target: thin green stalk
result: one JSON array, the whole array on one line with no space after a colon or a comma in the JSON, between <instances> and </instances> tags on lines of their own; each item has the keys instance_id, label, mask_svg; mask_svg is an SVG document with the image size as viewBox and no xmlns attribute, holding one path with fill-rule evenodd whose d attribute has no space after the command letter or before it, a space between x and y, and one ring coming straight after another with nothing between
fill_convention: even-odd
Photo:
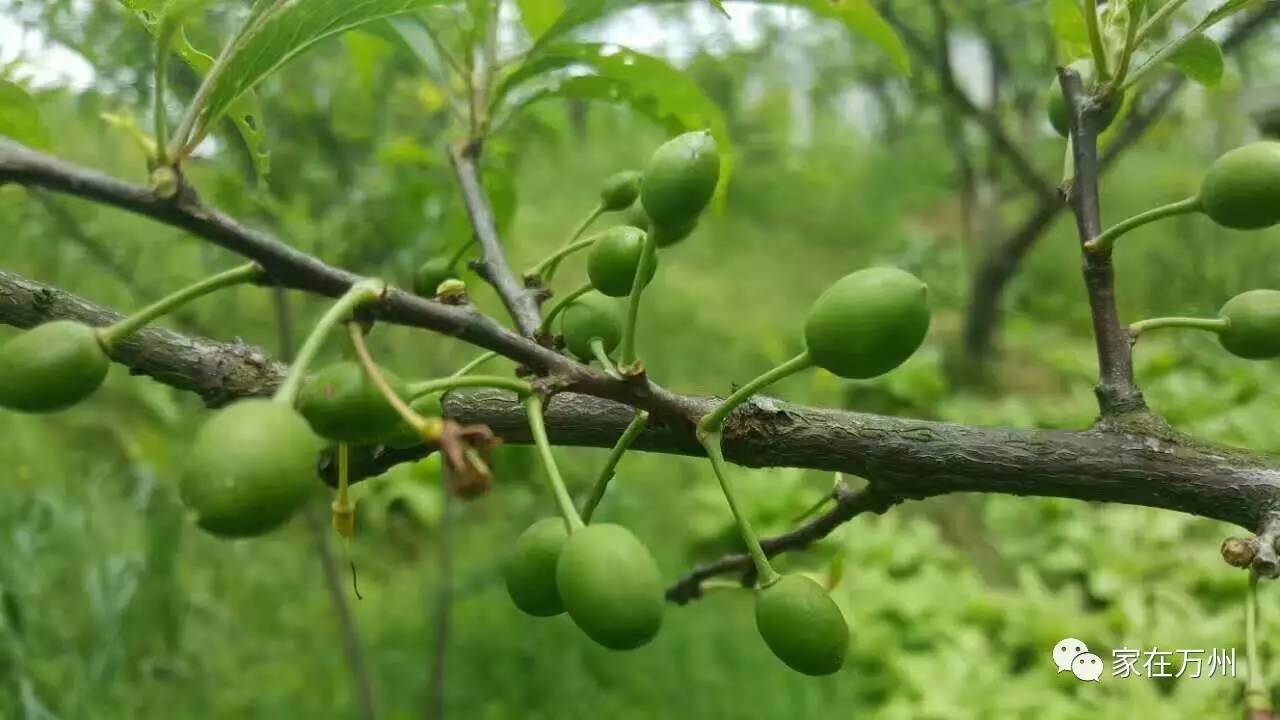
<instances>
[{"instance_id":1,"label":"thin green stalk","mask_svg":"<svg viewBox=\"0 0 1280 720\"><path fill-rule=\"evenodd\" d=\"M1229 320L1222 318L1165 317L1137 321L1129 325L1129 333L1135 339L1144 333L1152 330L1166 328L1185 328L1216 332L1221 332L1229 326Z\"/></svg>"},{"instance_id":2,"label":"thin green stalk","mask_svg":"<svg viewBox=\"0 0 1280 720\"><path fill-rule=\"evenodd\" d=\"M448 377L455 378L464 376L477 369L484 364L500 355L496 352L490 351L479 356L461 367Z\"/></svg>"},{"instance_id":3,"label":"thin green stalk","mask_svg":"<svg viewBox=\"0 0 1280 720\"><path fill-rule=\"evenodd\" d=\"M287 0L276 0L272 6L261 13L251 12L245 23L228 41L203 79L182 117L172 137L168 154L175 162L180 161L203 139L204 127L197 129L197 123L217 81L234 55L234 51L241 41L277 10L284 5Z\"/></svg>"},{"instance_id":4,"label":"thin green stalk","mask_svg":"<svg viewBox=\"0 0 1280 720\"><path fill-rule=\"evenodd\" d=\"M659 229L655 228L646 234L629 298L621 345L621 368L625 373L634 370L637 364L635 337L641 297L650 275L653 271L656 253L656 243L654 235Z\"/></svg>"},{"instance_id":5,"label":"thin green stalk","mask_svg":"<svg viewBox=\"0 0 1280 720\"><path fill-rule=\"evenodd\" d=\"M136 332L154 320L167 314L185 303L223 288L245 282L256 280L265 276L263 269L255 263L249 263L205 279L167 296L124 319L99 331L98 336L101 343L108 350L114 346L116 342Z\"/></svg>"},{"instance_id":6,"label":"thin green stalk","mask_svg":"<svg viewBox=\"0 0 1280 720\"><path fill-rule=\"evenodd\" d=\"M1098 13L1098 0L1085 0L1083 9L1097 77L1100 83L1106 83L1110 78L1108 67L1108 61L1105 47L1099 26Z\"/></svg>"},{"instance_id":7,"label":"thin green stalk","mask_svg":"<svg viewBox=\"0 0 1280 720\"><path fill-rule=\"evenodd\" d=\"M522 397L532 393L532 388L528 383L513 377L475 375L477 376L452 376L445 378L423 381L412 383L408 386L408 392L411 398L418 398L424 395L467 387L478 387L503 389L511 391Z\"/></svg>"},{"instance_id":8,"label":"thin green stalk","mask_svg":"<svg viewBox=\"0 0 1280 720\"><path fill-rule=\"evenodd\" d=\"M1249 584L1246 598L1245 613L1245 636L1247 673L1245 691L1245 705L1247 710L1253 711L1257 710L1268 711L1272 709L1269 694L1265 684L1261 653L1258 646L1260 631L1259 605L1257 596L1259 577L1256 572L1250 571Z\"/></svg>"},{"instance_id":9,"label":"thin green stalk","mask_svg":"<svg viewBox=\"0 0 1280 720\"><path fill-rule=\"evenodd\" d=\"M617 370L604 348L602 339L598 338L593 338L590 343L591 349L596 360L608 374L616 379L621 379L621 375Z\"/></svg>"},{"instance_id":10,"label":"thin green stalk","mask_svg":"<svg viewBox=\"0 0 1280 720\"><path fill-rule=\"evenodd\" d=\"M589 523L594 512L603 497L608 486L615 473L616 467L630 446L646 426L649 416L648 411L638 410L629 424L614 445L589 495L583 505L581 515L584 523Z\"/></svg>"},{"instance_id":11,"label":"thin green stalk","mask_svg":"<svg viewBox=\"0 0 1280 720\"><path fill-rule=\"evenodd\" d=\"M557 467L546 432L543 420L543 407L541 399L535 394L529 394L524 401L532 436L545 469L559 511L565 522L570 533L582 528L584 524L575 507Z\"/></svg>"},{"instance_id":12,"label":"thin green stalk","mask_svg":"<svg viewBox=\"0 0 1280 720\"><path fill-rule=\"evenodd\" d=\"M170 54L167 45L162 44L160 38L165 36L163 28L155 41L153 120L155 137L156 151L155 161L158 167L167 164L168 160L167 146L168 138L167 118L165 108L165 96L168 58Z\"/></svg>"},{"instance_id":13,"label":"thin green stalk","mask_svg":"<svg viewBox=\"0 0 1280 720\"><path fill-rule=\"evenodd\" d=\"M473 234L470 239L464 243L462 245L450 258L447 268L448 271L452 272L462 258L473 245L475 242L475 237Z\"/></svg>"},{"instance_id":14,"label":"thin green stalk","mask_svg":"<svg viewBox=\"0 0 1280 720\"><path fill-rule=\"evenodd\" d=\"M385 286L381 281L366 279L353 284L349 290L335 302L317 323L296 357L286 378L277 391L273 400L289 405L294 404L307 370L313 361L329 332L359 306L377 300L384 293Z\"/></svg>"},{"instance_id":15,"label":"thin green stalk","mask_svg":"<svg viewBox=\"0 0 1280 720\"><path fill-rule=\"evenodd\" d=\"M1156 11L1152 15L1139 29L1135 42L1135 47L1139 45L1144 41L1149 38L1161 23L1185 4L1186 0L1169 0Z\"/></svg>"},{"instance_id":16,"label":"thin green stalk","mask_svg":"<svg viewBox=\"0 0 1280 720\"><path fill-rule=\"evenodd\" d=\"M563 246L548 256L524 273L524 277L529 279L540 278L548 282L552 279L555 266L566 257L589 247L595 243L600 235L595 235L572 242Z\"/></svg>"},{"instance_id":17,"label":"thin green stalk","mask_svg":"<svg viewBox=\"0 0 1280 720\"><path fill-rule=\"evenodd\" d=\"M1131 15L1128 22L1125 41L1121 54L1118 68L1111 84L1111 88L1122 87L1131 65L1133 55L1137 48L1137 37L1141 15L1146 6L1145 0L1135 3L1130 7Z\"/></svg>"},{"instance_id":18,"label":"thin green stalk","mask_svg":"<svg viewBox=\"0 0 1280 720\"><path fill-rule=\"evenodd\" d=\"M757 571L758 583L761 588L766 588L777 582L780 576L772 567L751 525L741 510L727 473L726 463L723 457L721 446L721 433L698 431L698 438L705 450L733 515L738 525L741 536L747 547Z\"/></svg>"},{"instance_id":19,"label":"thin green stalk","mask_svg":"<svg viewBox=\"0 0 1280 720\"><path fill-rule=\"evenodd\" d=\"M364 333L359 323L349 320L347 324L349 337L364 373L391 407L424 441L433 442L439 438L442 422L439 418L426 419L414 410L391 388L372 357L364 339Z\"/></svg>"},{"instance_id":20,"label":"thin green stalk","mask_svg":"<svg viewBox=\"0 0 1280 720\"><path fill-rule=\"evenodd\" d=\"M1198 212L1202 210L1201 203L1198 197L1190 197L1183 200L1154 208L1127 219L1107 229L1095 238L1085 244L1085 250L1092 252L1106 252L1110 251L1119 237L1132 230L1163 218Z\"/></svg>"},{"instance_id":21,"label":"thin green stalk","mask_svg":"<svg viewBox=\"0 0 1280 720\"><path fill-rule=\"evenodd\" d=\"M578 225L573 232L567 239L562 248L566 248L573 245L600 216L606 212L605 208L601 205L597 205ZM560 259L554 259L544 268L545 282L551 282L558 268Z\"/></svg>"},{"instance_id":22,"label":"thin green stalk","mask_svg":"<svg viewBox=\"0 0 1280 720\"><path fill-rule=\"evenodd\" d=\"M709 433L717 433L722 430L726 419L733 410L763 388L789 376L812 367L813 361L809 354L805 351L754 379L741 387L724 400L710 413L703 417L699 423L699 430Z\"/></svg>"},{"instance_id":23,"label":"thin green stalk","mask_svg":"<svg viewBox=\"0 0 1280 720\"><path fill-rule=\"evenodd\" d=\"M550 332L554 318L564 310L574 300L592 290L593 287L589 282L582 285L565 295L555 300L546 312L539 330L544 334Z\"/></svg>"}]
</instances>

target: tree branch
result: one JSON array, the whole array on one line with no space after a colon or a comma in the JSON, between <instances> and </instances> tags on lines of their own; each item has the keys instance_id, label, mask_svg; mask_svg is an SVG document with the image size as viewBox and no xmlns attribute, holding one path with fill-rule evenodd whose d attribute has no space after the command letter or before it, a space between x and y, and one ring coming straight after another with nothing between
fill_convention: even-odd
<instances>
[{"instance_id":1,"label":"tree branch","mask_svg":"<svg viewBox=\"0 0 1280 720\"><path fill-rule=\"evenodd\" d=\"M1157 507L1230 522L1252 530L1280 504L1280 458L1215 446L1167 433L1035 430L976 427L794 405L759 397L731 414L724 442L725 456L736 464L751 467L796 467L841 472L869 479L886 497L917 499L957 492L982 492L1059 497ZM132 341L121 343L114 357L119 362L174 387L225 401L234 396L271 393L285 369L256 348L183 336L166 330L148 329ZM547 406L546 423L552 442L565 446L610 448L632 419L633 408L610 400L573 393L560 393ZM66 316L98 324L119 315L62 291L0 271L0 323L25 327ZM509 443L531 442L525 410L510 393L482 390L447 394L445 413L461 423L485 423ZM636 450L692 456L704 455L689 423L650 423L633 445ZM680 396L678 401L700 417L720 402L712 397ZM412 457L387 454L374 460L384 464ZM225 379L229 387L214 390Z\"/></svg>"},{"instance_id":2,"label":"tree branch","mask_svg":"<svg viewBox=\"0 0 1280 720\"><path fill-rule=\"evenodd\" d=\"M538 299L535 289L526 288L518 281L508 266L490 206L479 177L478 165L479 143L454 145L449 152L473 229L483 251L483 258L473 263L474 268L497 292L521 334L528 338L534 337L541 323Z\"/></svg>"},{"instance_id":3,"label":"tree branch","mask_svg":"<svg viewBox=\"0 0 1280 720\"><path fill-rule=\"evenodd\" d=\"M1115 279L1110 250L1084 253L1084 277L1089 299L1099 366L1099 380L1095 389L1103 419L1146 411L1146 404L1134 380L1130 337L1125 326L1120 323L1114 288ZM1099 178L1101 171L1096 140L1100 129L1100 110L1094 99L1086 95L1080 75L1069 68L1059 67L1058 74L1068 111L1074 172L1072 181L1063 190L1076 218L1078 233L1082 246L1102 232L1099 194Z\"/></svg>"},{"instance_id":4,"label":"tree branch","mask_svg":"<svg viewBox=\"0 0 1280 720\"><path fill-rule=\"evenodd\" d=\"M874 485L855 491L840 483L832 493L835 506L791 531L761 540L761 545L768 558L784 552L804 549L827 536L841 525L864 513L881 514L898 502L899 498L882 492ZM701 597L703 581L721 575L740 574L743 587L751 587L755 581L754 564L749 554L741 553L725 556L713 562L697 566L679 578L666 591L667 601L682 605Z\"/></svg>"}]
</instances>

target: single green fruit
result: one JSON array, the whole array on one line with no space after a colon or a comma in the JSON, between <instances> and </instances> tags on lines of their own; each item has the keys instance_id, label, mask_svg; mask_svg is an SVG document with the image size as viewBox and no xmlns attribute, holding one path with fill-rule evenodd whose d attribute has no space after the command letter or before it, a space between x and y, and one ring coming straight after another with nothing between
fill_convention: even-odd
<instances>
[{"instance_id":1,"label":"single green fruit","mask_svg":"<svg viewBox=\"0 0 1280 720\"><path fill-rule=\"evenodd\" d=\"M316 485L316 461L322 442L299 413L282 404L264 399L249 399L237 402L219 411L207 420L197 433L187 457L180 490L183 503L196 514L198 525L210 533L225 537L248 537L264 534L282 525L301 507Z\"/></svg>"},{"instance_id":2,"label":"single green fruit","mask_svg":"<svg viewBox=\"0 0 1280 720\"><path fill-rule=\"evenodd\" d=\"M1227 320L1229 325L1219 333L1220 344L1229 352L1241 358L1259 360L1280 357L1280 291L1264 289L1243 292L1229 300L1219 310L1219 316Z\"/></svg>"},{"instance_id":3,"label":"single green fruit","mask_svg":"<svg viewBox=\"0 0 1280 720\"><path fill-rule=\"evenodd\" d=\"M110 362L94 328L77 322L58 320L28 330L6 342L0 349L0 406L29 413L51 412L69 407L87 398L101 385L107 373Z\"/></svg>"},{"instance_id":4,"label":"single green fruit","mask_svg":"<svg viewBox=\"0 0 1280 720\"><path fill-rule=\"evenodd\" d=\"M720 175L720 161L716 142L708 130L683 133L662 145L654 152L645 171L641 192L641 200L653 226L682 228L696 218L705 208L714 193Z\"/></svg>"},{"instance_id":5,"label":"single green fruit","mask_svg":"<svg viewBox=\"0 0 1280 720\"><path fill-rule=\"evenodd\" d=\"M639 196L643 175L637 171L624 171L615 174L607 179L603 184L600 195L600 205L605 211L616 212L625 210L634 203Z\"/></svg>"},{"instance_id":6,"label":"single green fruit","mask_svg":"<svg viewBox=\"0 0 1280 720\"><path fill-rule=\"evenodd\" d=\"M1203 210L1216 224L1233 229L1246 230L1266 228L1280 223L1280 141L1260 141L1234 149L1222 155L1210 166L1203 179L1199 196Z\"/></svg>"},{"instance_id":7,"label":"single green fruit","mask_svg":"<svg viewBox=\"0 0 1280 720\"><path fill-rule=\"evenodd\" d=\"M572 533L562 549L556 568L556 584L564 606L574 623L596 642L610 649L621 650L634 649L647 643L658 633L665 603L660 573L648 549L626 527L610 524L593 524Z\"/></svg>"},{"instance_id":8,"label":"single green fruit","mask_svg":"<svg viewBox=\"0 0 1280 720\"><path fill-rule=\"evenodd\" d=\"M587 271L591 284L600 292L611 297L624 297L630 294L645 242L645 233L637 228L626 226L616 226L605 231L593 244L588 258ZM643 282L646 286L652 281L657 269L656 255Z\"/></svg>"},{"instance_id":9,"label":"single green fruit","mask_svg":"<svg viewBox=\"0 0 1280 720\"><path fill-rule=\"evenodd\" d=\"M382 444L394 449L404 449L417 446L424 442L423 438L401 418L396 425L395 429L381 439ZM410 408L423 418L436 418L443 417L442 393L437 392L419 396L409 403Z\"/></svg>"},{"instance_id":10,"label":"single green fruit","mask_svg":"<svg viewBox=\"0 0 1280 720\"><path fill-rule=\"evenodd\" d=\"M650 230L651 222L642 203L637 201L627 208L623 214L622 219L624 226L634 227L646 232Z\"/></svg>"},{"instance_id":11,"label":"single green fruit","mask_svg":"<svg viewBox=\"0 0 1280 720\"><path fill-rule=\"evenodd\" d=\"M894 268L882 267L861 270L847 275L828 288L817 300L810 311L804 327L805 344L814 363L838 376L849 379L871 378L892 370L911 356L923 341L930 323L927 285L911 274Z\"/></svg>"},{"instance_id":12,"label":"single green fruit","mask_svg":"<svg viewBox=\"0 0 1280 720\"><path fill-rule=\"evenodd\" d=\"M504 574L508 593L515 605L525 613L538 617L549 617L565 612L556 583L556 570L561 551L569 536L564 520L559 518L544 518L534 523L518 537L504 567Z\"/></svg>"},{"instance_id":13,"label":"single green fruit","mask_svg":"<svg viewBox=\"0 0 1280 720\"><path fill-rule=\"evenodd\" d=\"M595 339L600 339L606 354L612 353L621 340L622 330L622 322L620 309L616 301L594 291L585 294L571 302L561 313L561 329L567 348L580 359L589 360L595 358L590 344Z\"/></svg>"},{"instance_id":14,"label":"single green fruit","mask_svg":"<svg viewBox=\"0 0 1280 720\"><path fill-rule=\"evenodd\" d=\"M848 626L839 608L823 587L804 575L785 575L772 585L759 590L756 595L755 616L758 631L774 655L796 671L813 676L829 675L838 671L843 666L849 642Z\"/></svg>"},{"instance_id":15,"label":"single green fruit","mask_svg":"<svg viewBox=\"0 0 1280 720\"><path fill-rule=\"evenodd\" d=\"M669 226L656 228L652 231L655 245L660 248L665 248L676 244L688 237L698 225L698 219L696 217L685 225L673 228Z\"/></svg>"},{"instance_id":16,"label":"single green fruit","mask_svg":"<svg viewBox=\"0 0 1280 720\"><path fill-rule=\"evenodd\" d=\"M450 265L450 258L442 256L430 259L423 263L414 274L413 283L414 293L424 297L435 297L439 286L447 280L456 279L456 275Z\"/></svg>"},{"instance_id":17,"label":"single green fruit","mask_svg":"<svg viewBox=\"0 0 1280 720\"><path fill-rule=\"evenodd\" d=\"M298 409L318 435L333 441L360 444L376 442L394 432L402 420L357 362L343 361L328 366L306 380L298 396ZM380 368L382 376L397 396L403 398L409 395L403 380L387 370Z\"/></svg>"},{"instance_id":18,"label":"single green fruit","mask_svg":"<svg viewBox=\"0 0 1280 720\"><path fill-rule=\"evenodd\" d=\"M1048 118L1055 131L1064 138L1069 137L1069 119L1066 104L1059 82L1055 76L1048 87L1046 97ZM1094 79L1094 69L1091 60L1078 60L1068 65L1080 75L1083 87L1087 93L1096 90ZM1101 111L1102 124L1099 133L1110 127L1123 104L1123 94L1117 94L1106 102Z\"/></svg>"}]
</instances>

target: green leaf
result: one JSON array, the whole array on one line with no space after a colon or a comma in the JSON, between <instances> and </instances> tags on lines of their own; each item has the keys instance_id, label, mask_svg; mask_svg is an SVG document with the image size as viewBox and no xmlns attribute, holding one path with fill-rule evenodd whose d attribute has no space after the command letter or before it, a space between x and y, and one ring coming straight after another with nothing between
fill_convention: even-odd
<instances>
[{"instance_id":1,"label":"green leaf","mask_svg":"<svg viewBox=\"0 0 1280 720\"><path fill-rule=\"evenodd\" d=\"M910 75L910 59L901 38L892 27L867 0L802 0L798 2L781 4L798 4L809 8L820 16L838 19L852 32L869 40L885 53L898 71L904 75Z\"/></svg>"},{"instance_id":2,"label":"green leaf","mask_svg":"<svg viewBox=\"0 0 1280 720\"><path fill-rule=\"evenodd\" d=\"M1168 61L1177 67L1190 79L1202 85L1215 87L1220 83L1224 70L1224 58L1222 50L1213 39L1202 33L1197 33L1176 49L1168 57Z\"/></svg>"},{"instance_id":3,"label":"green leaf","mask_svg":"<svg viewBox=\"0 0 1280 720\"><path fill-rule=\"evenodd\" d=\"M178 11L185 13L189 8L190 0L120 0L122 5L133 12L150 32L171 49L190 67L202 76L207 75L214 64L214 58L195 48L188 39L184 29L177 27L177 34L166 41L160 35L173 32L163 26L169 24ZM256 94L249 92L238 99L228 109L228 113L253 160L256 175L260 181L267 177L269 170L269 154L264 150L265 134L261 104ZM261 0L253 11L256 15L268 2Z\"/></svg>"},{"instance_id":4,"label":"green leaf","mask_svg":"<svg viewBox=\"0 0 1280 720\"><path fill-rule=\"evenodd\" d=\"M257 26L243 37L232 51L221 74L216 78L202 117L201 126L206 128L228 111L236 100L290 60L318 42L373 21L419 10L438 4L443 0L280 0L258 18Z\"/></svg>"},{"instance_id":5,"label":"green leaf","mask_svg":"<svg viewBox=\"0 0 1280 720\"><path fill-rule=\"evenodd\" d=\"M516 0L522 22L529 35L536 40L552 27L565 10L565 0Z\"/></svg>"},{"instance_id":6,"label":"green leaf","mask_svg":"<svg viewBox=\"0 0 1280 720\"><path fill-rule=\"evenodd\" d=\"M575 98L627 105L673 132L708 128L719 145L723 159L721 178L717 193L722 197L732 170L732 143L723 113L685 73L657 58L615 45L559 43L544 48L540 55L523 64L499 86L495 96L504 103L508 117L537 102L552 98ZM571 76L552 72L560 70L573 71ZM541 83L528 88L523 86L535 80Z\"/></svg>"},{"instance_id":7,"label":"green leaf","mask_svg":"<svg viewBox=\"0 0 1280 720\"><path fill-rule=\"evenodd\" d=\"M1080 3L1076 0L1052 0L1051 11L1051 22L1054 35L1058 42L1059 60L1064 64L1076 59L1087 57L1091 54L1086 23Z\"/></svg>"},{"instance_id":8,"label":"green leaf","mask_svg":"<svg viewBox=\"0 0 1280 720\"><path fill-rule=\"evenodd\" d=\"M0 134L28 146L39 149L47 149L51 143L51 137L41 118L38 102L22 87L8 80L0 80Z\"/></svg>"},{"instance_id":9,"label":"green leaf","mask_svg":"<svg viewBox=\"0 0 1280 720\"><path fill-rule=\"evenodd\" d=\"M724 17L729 18L730 16L722 1L723 0L709 0L710 4L724 16Z\"/></svg>"}]
</instances>

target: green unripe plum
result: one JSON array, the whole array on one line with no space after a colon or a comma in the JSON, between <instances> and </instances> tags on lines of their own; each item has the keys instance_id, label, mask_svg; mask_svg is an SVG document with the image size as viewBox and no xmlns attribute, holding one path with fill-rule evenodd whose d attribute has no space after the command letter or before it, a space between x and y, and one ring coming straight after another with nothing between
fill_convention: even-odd
<instances>
[{"instance_id":1,"label":"green unripe plum","mask_svg":"<svg viewBox=\"0 0 1280 720\"><path fill-rule=\"evenodd\" d=\"M393 431L381 439L382 444L395 449L403 449L413 447L423 443L423 438L401 418ZM442 393L436 392L417 397L409 403L410 408L419 415L425 418L436 418L443 417Z\"/></svg>"},{"instance_id":2,"label":"green unripe plum","mask_svg":"<svg viewBox=\"0 0 1280 720\"><path fill-rule=\"evenodd\" d=\"M1248 230L1266 228L1280 223L1280 141L1260 141L1226 152L1214 162L1204 176L1199 196L1203 211L1217 224L1231 229Z\"/></svg>"},{"instance_id":3,"label":"green unripe plum","mask_svg":"<svg viewBox=\"0 0 1280 720\"><path fill-rule=\"evenodd\" d=\"M414 293L424 297L435 297L440 285L447 280L456 279L456 275L450 265L450 257L436 257L428 260L421 265L414 274L413 283Z\"/></svg>"},{"instance_id":4,"label":"green unripe plum","mask_svg":"<svg viewBox=\"0 0 1280 720\"><path fill-rule=\"evenodd\" d=\"M569 536L564 520L557 518L544 518L534 523L518 537L504 567L505 581L508 593L515 605L526 614L538 617L549 617L565 612L556 583L556 570L561 551Z\"/></svg>"},{"instance_id":5,"label":"green unripe plum","mask_svg":"<svg viewBox=\"0 0 1280 720\"><path fill-rule=\"evenodd\" d=\"M657 565L647 548L626 527L610 524L593 524L572 533L562 549L556 568L556 582L560 597L571 619L595 642L614 650L634 649L648 643L657 633L661 625L664 603L663 587Z\"/></svg>"},{"instance_id":6,"label":"green unripe plum","mask_svg":"<svg viewBox=\"0 0 1280 720\"><path fill-rule=\"evenodd\" d=\"M810 356L815 364L842 378L851 379L871 378L892 370L909 358L922 343L931 322L927 286L914 275L894 268L881 267L861 270L847 275L828 288L817 300L810 311L804 327L804 338Z\"/></svg>"},{"instance_id":7,"label":"green unripe plum","mask_svg":"<svg viewBox=\"0 0 1280 720\"><path fill-rule=\"evenodd\" d=\"M605 231L593 244L588 258L587 271L591 284L600 292L611 297L624 297L630 294L642 252L646 236L644 232L636 228L627 226L617 226ZM643 281L646 286L651 282L656 272L657 260L656 255Z\"/></svg>"},{"instance_id":8,"label":"green unripe plum","mask_svg":"<svg viewBox=\"0 0 1280 720\"><path fill-rule=\"evenodd\" d=\"M688 237L696 227L699 219L695 218L683 226L675 227L670 226L655 228L652 232L655 245L660 248L665 248L676 244Z\"/></svg>"},{"instance_id":9,"label":"green unripe plum","mask_svg":"<svg viewBox=\"0 0 1280 720\"><path fill-rule=\"evenodd\" d=\"M594 339L599 339L606 354L612 353L621 340L622 330L621 309L616 301L597 292L591 291L574 300L561 312L561 329L567 348L580 359L587 360L594 358L591 344Z\"/></svg>"},{"instance_id":10,"label":"green unripe plum","mask_svg":"<svg viewBox=\"0 0 1280 720\"><path fill-rule=\"evenodd\" d=\"M612 212L622 211L633 205L639 196L643 175L637 171L624 171L615 174L607 179L603 185L600 194L600 205L602 209Z\"/></svg>"},{"instance_id":11,"label":"green unripe plum","mask_svg":"<svg viewBox=\"0 0 1280 720\"><path fill-rule=\"evenodd\" d=\"M772 585L756 592L755 617L758 631L773 654L794 670L810 676L828 675L836 672L843 666L849 643L849 630L841 611L823 587L804 575L785 575Z\"/></svg>"},{"instance_id":12,"label":"green unripe plum","mask_svg":"<svg viewBox=\"0 0 1280 720\"><path fill-rule=\"evenodd\" d=\"M1229 352L1241 358L1259 360L1280 357L1280 291L1260 289L1243 292L1227 301L1219 311L1219 316L1228 321L1228 326L1219 333L1220 344Z\"/></svg>"},{"instance_id":13,"label":"green unripe plum","mask_svg":"<svg viewBox=\"0 0 1280 720\"><path fill-rule=\"evenodd\" d=\"M34 413L51 412L69 407L85 399L100 387L107 374L110 362L95 329L77 322L60 320L35 327L13 338L0 347L0 406L20 411Z\"/></svg>"},{"instance_id":14,"label":"green unripe plum","mask_svg":"<svg viewBox=\"0 0 1280 720\"><path fill-rule=\"evenodd\" d=\"M403 421L357 362L343 361L328 366L306 380L298 396L298 409L318 435L331 440L353 444L365 444L375 442L393 433ZM404 381L391 372L380 368L382 376L398 397L407 397L408 393Z\"/></svg>"},{"instance_id":15,"label":"green unripe plum","mask_svg":"<svg viewBox=\"0 0 1280 720\"><path fill-rule=\"evenodd\" d=\"M219 411L207 420L197 433L187 457L180 487L182 501L196 516L198 526L215 535L232 538L258 536L281 526L300 508L317 485L316 462L322 443L302 416L290 407L265 399L250 399L237 402Z\"/></svg>"},{"instance_id":16,"label":"green unripe plum","mask_svg":"<svg viewBox=\"0 0 1280 720\"><path fill-rule=\"evenodd\" d=\"M704 210L714 193L720 175L720 162L717 145L710 132L705 130L682 134L662 145L653 153L645 170L640 199L654 227L682 228L694 220Z\"/></svg>"},{"instance_id":17,"label":"green unripe plum","mask_svg":"<svg viewBox=\"0 0 1280 720\"><path fill-rule=\"evenodd\" d=\"M1055 77L1048 87L1046 96L1049 121L1057 133L1064 138L1069 136L1069 119L1066 104L1059 81ZM1102 132L1112 124L1123 104L1123 95L1117 94L1106 101L1101 110L1101 125L1098 132ZM1080 75L1083 89L1087 92L1094 90L1094 71L1092 62L1088 60L1077 60L1068 66Z\"/></svg>"},{"instance_id":18,"label":"green unripe plum","mask_svg":"<svg viewBox=\"0 0 1280 720\"><path fill-rule=\"evenodd\" d=\"M643 231L648 232L650 228L651 222L641 202L637 201L627 208L622 217L623 225L637 228Z\"/></svg>"}]
</instances>

